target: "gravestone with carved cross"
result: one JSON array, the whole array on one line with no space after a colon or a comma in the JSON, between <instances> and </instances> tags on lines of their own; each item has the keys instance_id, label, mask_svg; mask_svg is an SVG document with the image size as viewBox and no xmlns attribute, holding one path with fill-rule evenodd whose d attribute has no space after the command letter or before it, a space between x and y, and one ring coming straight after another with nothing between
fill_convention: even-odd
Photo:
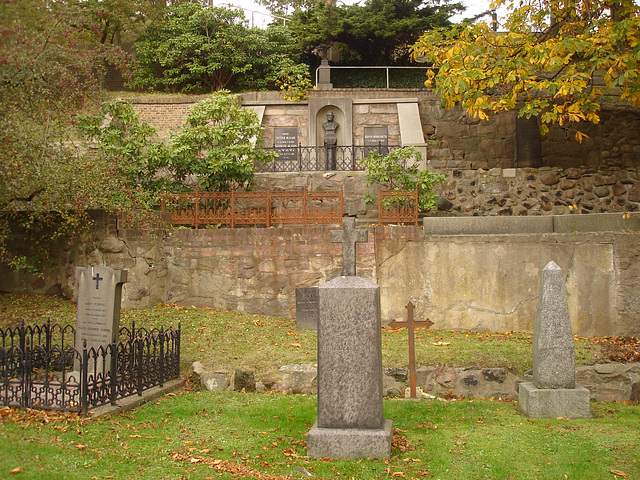
<instances>
[{"instance_id":1,"label":"gravestone with carved cross","mask_svg":"<svg viewBox=\"0 0 640 480\"><path fill-rule=\"evenodd\" d=\"M368 231L363 229L356 229L355 224L355 218L351 217L343 217L343 228L340 230L330 230L330 239L332 243L342 243L343 268L342 273L343 276L356 276L356 243L363 243L368 241Z\"/></svg>"},{"instance_id":2,"label":"gravestone with carved cross","mask_svg":"<svg viewBox=\"0 0 640 480\"><path fill-rule=\"evenodd\" d=\"M105 347L110 343L117 341L119 327L122 285L127 279L127 270L117 270L104 266L96 266L92 267L76 267L76 278L78 285L78 301L75 346L80 353L86 343L87 348L93 348L97 350L100 346Z\"/></svg>"},{"instance_id":3,"label":"gravestone with carved cross","mask_svg":"<svg viewBox=\"0 0 640 480\"><path fill-rule=\"evenodd\" d=\"M414 306L412 302L409 302L406 307L407 311L407 321L402 322L394 321L390 322L388 326L392 328L407 328L408 332L409 356L409 367L410 389L410 398L417 398L416 383L415 349L415 339L414 332L416 328L429 328L434 324L428 319L421 321L416 321L414 318Z\"/></svg>"},{"instance_id":4,"label":"gravestone with carved cross","mask_svg":"<svg viewBox=\"0 0 640 480\"><path fill-rule=\"evenodd\" d=\"M367 241L367 230L355 230L355 219L345 217L342 230L331 232L331 242L343 242L343 274L318 288L319 309L318 322L318 373L317 377L318 393L318 419L307 435L307 455L316 458L339 458L343 459L390 458L393 423L383 417L380 299L380 287L368 280L355 275L355 243Z\"/></svg>"}]
</instances>

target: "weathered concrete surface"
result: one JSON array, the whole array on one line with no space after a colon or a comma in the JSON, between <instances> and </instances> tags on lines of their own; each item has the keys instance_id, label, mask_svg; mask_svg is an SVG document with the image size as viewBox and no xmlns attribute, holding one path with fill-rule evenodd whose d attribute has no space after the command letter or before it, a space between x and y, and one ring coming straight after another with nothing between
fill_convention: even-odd
<instances>
[{"instance_id":1,"label":"weathered concrete surface","mask_svg":"<svg viewBox=\"0 0 640 480\"><path fill-rule=\"evenodd\" d=\"M638 270L633 261L640 252L640 241L628 239L625 234L595 233L590 234L428 236L420 241L409 241L386 238L376 242L377 280L381 287L383 320L402 319L406 302L412 301L416 307L416 318L429 318L434 324L433 328L484 331L532 331L536 314L540 270L552 259L565 271L573 333L584 336L597 336L640 333L640 312L629 307L638 301L632 289L638 284Z\"/></svg>"}]
</instances>

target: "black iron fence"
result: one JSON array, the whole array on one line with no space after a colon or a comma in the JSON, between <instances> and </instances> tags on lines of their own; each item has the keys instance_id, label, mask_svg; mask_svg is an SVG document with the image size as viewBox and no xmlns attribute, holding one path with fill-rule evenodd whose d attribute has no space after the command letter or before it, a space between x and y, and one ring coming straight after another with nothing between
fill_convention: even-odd
<instances>
[{"instance_id":1,"label":"black iron fence","mask_svg":"<svg viewBox=\"0 0 640 480\"><path fill-rule=\"evenodd\" d=\"M380 155L385 155L391 151L401 147L380 144L376 146L319 146L277 147L265 148L265 150L274 151L276 158L273 162L260 163L256 165L256 171L261 172L282 172L315 171L333 170L346 171L361 171L365 169L362 159L368 156L373 151L377 151Z\"/></svg>"},{"instance_id":2,"label":"black iron fence","mask_svg":"<svg viewBox=\"0 0 640 480\"><path fill-rule=\"evenodd\" d=\"M136 328L134 323L131 328L124 327L120 328L118 341L97 348L84 346L80 349L75 348L75 329L72 325L42 324L0 329L0 405L14 407L75 411L85 414L92 408L108 404L115 404L117 400L137 394L141 396L144 391L156 386L162 386L167 380L178 378L180 374L180 341L181 329L154 329Z\"/></svg>"}]
</instances>

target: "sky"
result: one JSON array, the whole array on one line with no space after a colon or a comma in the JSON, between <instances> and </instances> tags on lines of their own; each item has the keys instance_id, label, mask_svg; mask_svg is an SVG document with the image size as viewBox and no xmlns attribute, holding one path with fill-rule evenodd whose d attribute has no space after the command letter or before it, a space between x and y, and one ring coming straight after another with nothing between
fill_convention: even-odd
<instances>
[{"instance_id":1,"label":"sky","mask_svg":"<svg viewBox=\"0 0 640 480\"><path fill-rule=\"evenodd\" d=\"M245 9L245 16L249 21L251 26L266 28L270 21L267 15L268 11L266 7L258 5L252 0L212 0L213 5L229 6L229 5ZM457 22L461 21L465 18L471 17L489 9L491 0L460 0L467 8L464 14L452 17L452 22ZM344 3L355 3L355 0L345 0Z\"/></svg>"}]
</instances>

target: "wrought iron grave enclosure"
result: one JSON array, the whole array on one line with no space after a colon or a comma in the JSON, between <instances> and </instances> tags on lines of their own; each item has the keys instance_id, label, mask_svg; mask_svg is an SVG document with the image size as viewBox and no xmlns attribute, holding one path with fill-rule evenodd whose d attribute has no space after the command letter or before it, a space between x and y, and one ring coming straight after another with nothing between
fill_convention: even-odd
<instances>
[{"instance_id":1,"label":"wrought iron grave enclosure","mask_svg":"<svg viewBox=\"0 0 640 480\"><path fill-rule=\"evenodd\" d=\"M178 378L180 374L180 341L181 329L154 329L136 328L134 323L131 328L123 327L119 329L119 341L95 348L74 349L75 329L72 325L48 324L0 329L0 405L13 407L76 411L84 415L92 408L108 404L114 405L117 400L137 394L141 396L144 391L156 386L162 386L167 380Z\"/></svg>"}]
</instances>

